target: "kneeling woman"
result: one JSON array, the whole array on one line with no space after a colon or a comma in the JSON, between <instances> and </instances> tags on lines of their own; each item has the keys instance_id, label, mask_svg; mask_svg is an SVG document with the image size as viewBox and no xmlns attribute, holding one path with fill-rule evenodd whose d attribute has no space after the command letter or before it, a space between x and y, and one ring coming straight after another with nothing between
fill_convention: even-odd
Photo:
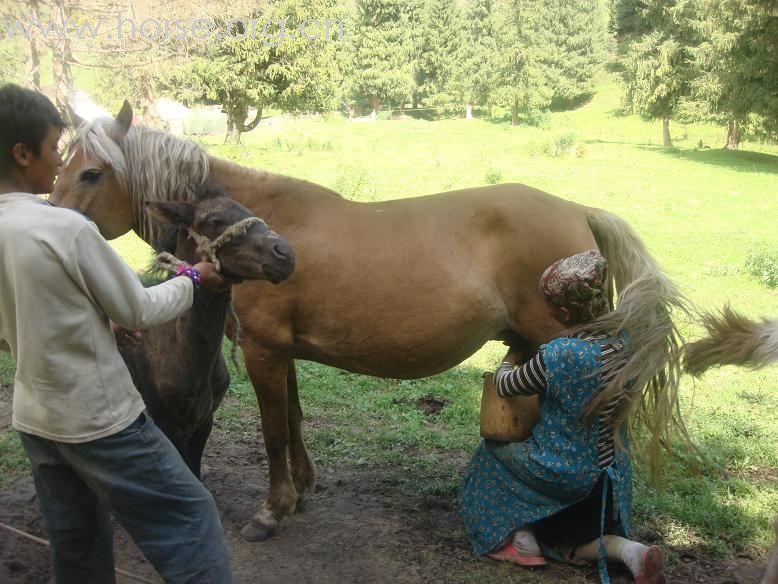
<instances>
[{"instance_id":1,"label":"kneeling woman","mask_svg":"<svg viewBox=\"0 0 778 584\"><path fill-rule=\"evenodd\" d=\"M477 554L528 566L545 565L545 556L572 561L599 561L602 582L608 582L605 559L623 561L640 584L665 583L662 550L628 540L631 499L631 464L626 448L627 438L624 426L632 406L644 401L675 404L674 385L647 384L660 393L641 399L634 380L643 381L645 374L634 375L629 332L610 325L611 333L595 328L610 311L606 259L593 250L556 262L545 271L540 282L551 316L569 329L569 334L541 346L539 352L519 368L515 368L521 356L510 351L495 374L495 389L501 397L523 394L539 394L541 418L526 442L508 444L486 440L478 446L466 475L460 495L459 507L467 534ZM668 422L657 409L655 423L661 425ZM660 362L649 359L645 366L655 366Z\"/></svg>"}]
</instances>

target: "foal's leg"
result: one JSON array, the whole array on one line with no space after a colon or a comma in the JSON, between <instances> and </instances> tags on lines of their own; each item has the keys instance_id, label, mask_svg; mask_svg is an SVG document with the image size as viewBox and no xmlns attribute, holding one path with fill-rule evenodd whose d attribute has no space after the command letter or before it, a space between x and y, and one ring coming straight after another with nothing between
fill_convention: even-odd
<instances>
[{"instance_id":1,"label":"foal's leg","mask_svg":"<svg viewBox=\"0 0 778 584\"><path fill-rule=\"evenodd\" d=\"M189 442L189 464L190 468L197 478L201 480L201 464L205 446L208 438L212 430L213 422L213 416L211 415L195 430Z\"/></svg>"},{"instance_id":2,"label":"foal's leg","mask_svg":"<svg viewBox=\"0 0 778 584\"><path fill-rule=\"evenodd\" d=\"M287 460L287 452L289 443L287 390L286 386L288 359L276 357L267 351L245 341L243 346L246 368L255 390L261 412L262 428L269 467L269 491L268 496L261 509L255 513L251 520L240 532L247 541L262 541L274 535L283 517L294 512L298 496L292 479Z\"/></svg>"},{"instance_id":3,"label":"foal's leg","mask_svg":"<svg viewBox=\"0 0 778 584\"><path fill-rule=\"evenodd\" d=\"M303 415L299 400L296 370L294 361L290 361L287 374L288 417L289 439L289 453L291 468L291 472L295 487L300 498L297 503L299 504L304 493L314 493L316 478L316 469L305 444L302 433L302 425Z\"/></svg>"}]
</instances>

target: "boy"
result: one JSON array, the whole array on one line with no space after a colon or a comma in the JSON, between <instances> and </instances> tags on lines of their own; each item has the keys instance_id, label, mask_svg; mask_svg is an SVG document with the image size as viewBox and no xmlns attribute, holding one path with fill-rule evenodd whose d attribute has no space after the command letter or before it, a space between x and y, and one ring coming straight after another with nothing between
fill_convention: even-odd
<instances>
[{"instance_id":1,"label":"boy","mask_svg":"<svg viewBox=\"0 0 778 584\"><path fill-rule=\"evenodd\" d=\"M34 482L50 538L50 547L56 583L115 583L110 509L167 583L232 582L224 534L212 496L191 473L170 442L144 413L145 407L116 348L110 321L128 330L144 329L172 319L190 308L195 284L217 289L225 284L211 263L199 263L182 276L145 290L131 270L100 235L97 225L75 211L56 208L34 195L51 191L61 160L58 143L65 124L51 102L44 95L12 85L0 86L0 346L8 346L17 364L12 421L30 461Z\"/></svg>"}]
</instances>

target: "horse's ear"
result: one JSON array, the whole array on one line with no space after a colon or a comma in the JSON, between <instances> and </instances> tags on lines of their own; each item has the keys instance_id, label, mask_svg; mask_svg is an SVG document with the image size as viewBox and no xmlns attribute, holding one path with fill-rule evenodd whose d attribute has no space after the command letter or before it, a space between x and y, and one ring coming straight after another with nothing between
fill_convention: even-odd
<instances>
[{"instance_id":1,"label":"horse's ear","mask_svg":"<svg viewBox=\"0 0 778 584\"><path fill-rule=\"evenodd\" d=\"M72 126L74 130L81 126L87 120L85 120L79 116L69 103L66 102L64 107L67 120L69 121Z\"/></svg>"},{"instance_id":2,"label":"horse's ear","mask_svg":"<svg viewBox=\"0 0 778 584\"><path fill-rule=\"evenodd\" d=\"M121 109L120 110L115 119L116 124L121 131L122 136L126 135L132 123L134 114L130 103L125 99Z\"/></svg>"},{"instance_id":3,"label":"horse's ear","mask_svg":"<svg viewBox=\"0 0 778 584\"><path fill-rule=\"evenodd\" d=\"M150 216L154 219L160 222L175 225L191 226L194 218L194 207L191 203L183 202L169 202L165 203L146 203L146 208Z\"/></svg>"}]
</instances>

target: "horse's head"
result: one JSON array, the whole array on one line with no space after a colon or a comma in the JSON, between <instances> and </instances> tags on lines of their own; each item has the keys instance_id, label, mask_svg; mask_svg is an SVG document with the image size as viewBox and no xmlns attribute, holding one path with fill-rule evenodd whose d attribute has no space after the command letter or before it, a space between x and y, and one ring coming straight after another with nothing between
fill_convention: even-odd
<instances>
[{"instance_id":1,"label":"horse's head","mask_svg":"<svg viewBox=\"0 0 778 584\"><path fill-rule=\"evenodd\" d=\"M135 218L131 198L126 191L127 185L124 176L126 169L121 149L122 142L131 125L133 113L130 104L126 103L114 120L107 119L89 124L77 118L79 131L70 147L66 163L59 176L49 200L55 205L76 209L88 216L98 225L104 237L111 239L124 234L134 226ZM86 137L99 139L102 143L99 149L86 146Z\"/></svg>"},{"instance_id":2,"label":"horse's head","mask_svg":"<svg viewBox=\"0 0 778 584\"><path fill-rule=\"evenodd\" d=\"M295 265L295 256L290 244L270 229L246 208L229 197L221 188L214 185L201 185L196 188L194 201L187 202L148 203L147 208L151 216L161 223L187 230L198 246L198 251L207 259L218 264L220 273L228 280L237 281L246 279L263 280L279 283L291 275Z\"/></svg>"},{"instance_id":3,"label":"horse's head","mask_svg":"<svg viewBox=\"0 0 778 584\"><path fill-rule=\"evenodd\" d=\"M193 186L204 182L208 172L207 153L198 145L161 131L132 124L133 110L126 100L116 119L102 118L87 122L80 121L66 159L49 200L55 205L77 209L93 220L107 239L115 238L134 228L149 244L154 236L152 224L146 212L145 201L191 201Z\"/></svg>"}]
</instances>

